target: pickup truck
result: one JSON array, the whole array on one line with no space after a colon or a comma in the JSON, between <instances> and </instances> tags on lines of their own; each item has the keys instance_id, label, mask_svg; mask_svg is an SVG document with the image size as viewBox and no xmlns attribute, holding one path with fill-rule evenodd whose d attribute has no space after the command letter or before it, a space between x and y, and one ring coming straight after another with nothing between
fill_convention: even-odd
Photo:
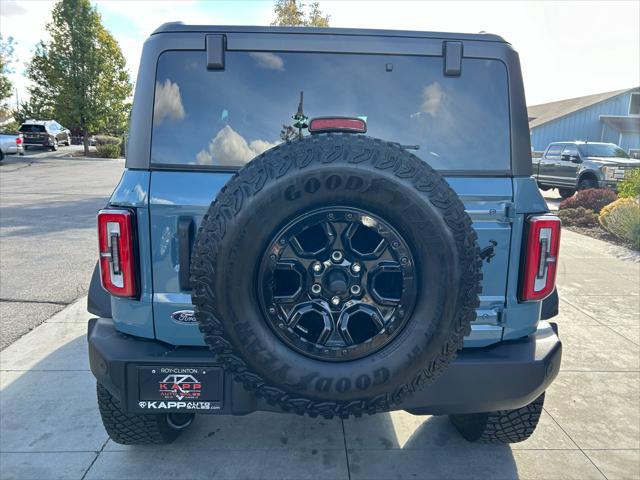
<instances>
[{"instance_id":1,"label":"pickup truck","mask_svg":"<svg viewBox=\"0 0 640 480\"><path fill-rule=\"evenodd\" d=\"M576 141L552 142L540 158L532 158L534 177L542 191L557 187L561 197L566 198L572 196L576 190L581 190L589 188L606 188L616 191L620 181L624 179L625 174L628 170L640 167L640 160L631 159L623 149L613 143L607 143Z\"/></svg>"},{"instance_id":2,"label":"pickup truck","mask_svg":"<svg viewBox=\"0 0 640 480\"><path fill-rule=\"evenodd\" d=\"M15 154L24 155L23 143L22 135L10 134L0 134L0 161L4 160L5 155L11 154Z\"/></svg>"}]
</instances>

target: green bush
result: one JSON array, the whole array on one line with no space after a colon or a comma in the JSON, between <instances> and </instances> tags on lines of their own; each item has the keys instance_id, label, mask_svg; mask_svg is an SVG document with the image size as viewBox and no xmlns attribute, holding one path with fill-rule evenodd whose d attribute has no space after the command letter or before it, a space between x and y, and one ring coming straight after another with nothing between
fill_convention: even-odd
<instances>
[{"instance_id":1,"label":"green bush","mask_svg":"<svg viewBox=\"0 0 640 480\"><path fill-rule=\"evenodd\" d=\"M117 137L106 135L96 135L94 138L95 144L96 146L107 145L120 145L121 140Z\"/></svg>"},{"instance_id":2,"label":"green bush","mask_svg":"<svg viewBox=\"0 0 640 480\"><path fill-rule=\"evenodd\" d=\"M640 249L640 201L633 198L622 198L603 208L598 219L603 228L618 237L630 241L636 249Z\"/></svg>"},{"instance_id":3,"label":"green bush","mask_svg":"<svg viewBox=\"0 0 640 480\"><path fill-rule=\"evenodd\" d=\"M626 172L624 179L619 185L618 190L618 196L621 198L640 198L640 168L636 168Z\"/></svg>"},{"instance_id":4,"label":"green bush","mask_svg":"<svg viewBox=\"0 0 640 480\"><path fill-rule=\"evenodd\" d=\"M561 219L563 226L588 227L592 227L598 225L598 216L594 211L580 207L575 208L565 209L558 211L558 217Z\"/></svg>"},{"instance_id":5,"label":"green bush","mask_svg":"<svg viewBox=\"0 0 640 480\"><path fill-rule=\"evenodd\" d=\"M567 209L574 209L580 207L599 213L603 207L616 200L617 197L615 193L606 189L586 189L577 192L574 196L566 199L560 203L559 208L560 210Z\"/></svg>"},{"instance_id":6,"label":"green bush","mask_svg":"<svg viewBox=\"0 0 640 480\"><path fill-rule=\"evenodd\" d=\"M120 158L120 145L116 144L102 144L104 145L97 144L96 147L97 155L102 158Z\"/></svg>"}]
</instances>

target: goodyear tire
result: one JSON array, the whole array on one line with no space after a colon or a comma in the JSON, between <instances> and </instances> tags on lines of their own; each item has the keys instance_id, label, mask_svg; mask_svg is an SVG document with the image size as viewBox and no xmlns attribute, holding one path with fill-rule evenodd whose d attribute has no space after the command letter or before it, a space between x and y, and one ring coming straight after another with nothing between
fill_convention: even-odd
<instances>
[{"instance_id":1,"label":"goodyear tire","mask_svg":"<svg viewBox=\"0 0 640 480\"><path fill-rule=\"evenodd\" d=\"M454 426L465 439L470 442L489 443L517 443L527 440L534 432L538 424L544 403L545 394L543 392L539 397L529 404L517 409L474 414L450 415L450 420Z\"/></svg>"},{"instance_id":2,"label":"goodyear tire","mask_svg":"<svg viewBox=\"0 0 640 480\"><path fill-rule=\"evenodd\" d=\"M280 145L258 156L229 181L210 206L197 234L191 265L192 295L196 316L207 344L234 379L281 409L300 414L343 417L392 410L409 394L427 385L443 371L461 346L479 303L481 261L475 233L461 200L438 173L411 153L394 144L364 136L323 134ZM278 265L304 242L319 243L316 257L305 250L291 267L298 272L281 278L301 277L295 294L307 299L303 310L296 304L288 318L280 302L271 308L265 298L279 286ZM303 224L319 217L327 219L321 230ZM308 337L318 323L328 336ZM396 291L386 305L373 305L390 291ZM342 250L321 246L339 240ZM305 328L291 325L305 317ZM352 227L363 232L347 236ZM313 316L301 317L311 307ZM363 264L356 274L354 263ZM380 248L385 252L372 260ZM370 243L373 254L364 249Z\"/></svg>"},{"instance_id":3,"label":"goodyear tire","mask_svg":"<svg viewBox=\"0 0 640 480\"><path fill-rule=\"evenodd\" d=\"M156 445L172 443L182 431L189 427L193 420L194 414L132 414L123 412L119 402L102 384L97 383L97 396L99 409L103 425L110 438L117 443L127 445Z\"/></svg>"}]
</instances>

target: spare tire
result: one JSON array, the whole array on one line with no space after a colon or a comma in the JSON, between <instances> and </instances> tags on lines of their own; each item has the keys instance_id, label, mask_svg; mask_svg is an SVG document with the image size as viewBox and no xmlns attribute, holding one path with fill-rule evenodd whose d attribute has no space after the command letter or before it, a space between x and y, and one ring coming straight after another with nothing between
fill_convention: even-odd
<instances>
[{"instance_id":1,"label":"spare tire","mask_svg":"<svg viewBox=\"0 0 640 480\"><path fill-rule=\"evenodd\" d=\"M281 409L301 414L343 417L392 410L409 394L426 385L445 369L470 331L479 302L481 261L475 233L462 203L444 179L427 164L396 144L364 136L344 134L322 134L274 147L251 161L231 178L212 203L199 228L192 258L191 275L195 313L205 340L227 372L249 389Z\"/></svg>"}]
</instances>

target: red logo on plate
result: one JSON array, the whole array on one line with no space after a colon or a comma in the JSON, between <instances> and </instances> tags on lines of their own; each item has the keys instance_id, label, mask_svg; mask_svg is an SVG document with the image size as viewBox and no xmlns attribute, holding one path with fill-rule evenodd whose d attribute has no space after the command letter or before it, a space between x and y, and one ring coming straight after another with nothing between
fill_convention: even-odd
<instances>
[{"instance_id":1,"label":"red logo on plate","mask_svg":"<svg viewBox=\"0 0 640 480\"><path fill-rule=\"evenodd\" d=\"M200 398L202 386L200 382L191 375L172 374L167 376L163 381L159 383L159 391L162 398L167 399L175 399L179 400L188 399L196 399Z\"/></svg>"}]
</instances>

